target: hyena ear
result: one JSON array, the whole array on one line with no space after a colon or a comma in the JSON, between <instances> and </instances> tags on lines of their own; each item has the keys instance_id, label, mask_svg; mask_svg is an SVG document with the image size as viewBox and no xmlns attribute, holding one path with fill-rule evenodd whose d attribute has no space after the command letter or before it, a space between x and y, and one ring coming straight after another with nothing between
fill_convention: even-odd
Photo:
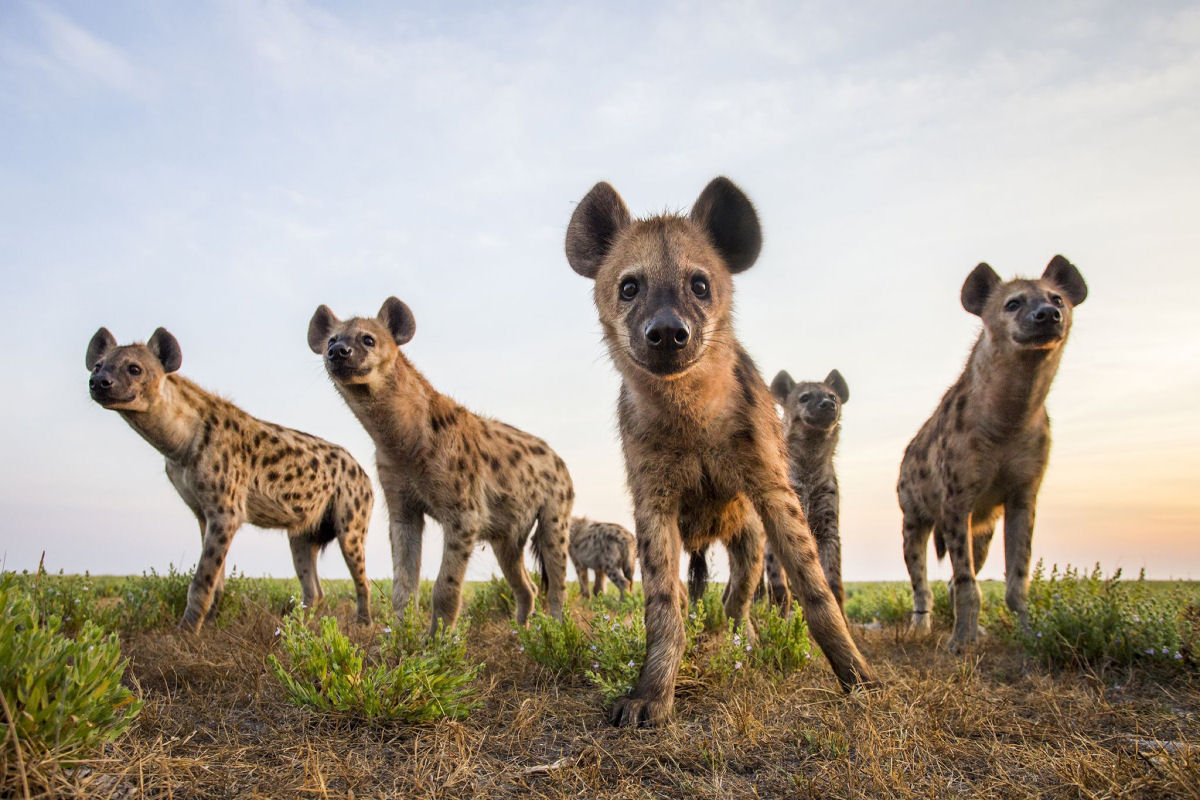
<instances>
[{"instance_id":1,"label":"hyena ear","mask_svg":"<svg viewBox=\"0 0 1200 800\"><path fill-rule=\"evenodd\" d=\"M626 205L614 188L606 182L598 182L575 208L568 226L565 242L567 260L574 271L587 278L594 279L600 266L618 235L632 221Z\"/></svg>"},{"instance_id":2,"label":"hyena ear","mask_svg":"<svg viewBox=\"0 0 1200 800\"><path fill-rule=\"evenodd\" d=\"M824 383L830 387L838 397L843 405L848 402L849 396L849 391L847 383L841 374L837 369L833 369L824 380Z\"/></svg>"},{"instance_id":3,"label":"hyena ear","mask_svg":"<svg viewBox=\"0 0 1200 800\"><path fill-rule=\"evenodd\" d=\"M1056 255L1049 263L1044 272L1042 278L1051 282L1061 288L1073 306L1081 304L1086 299L1088 292L1087 286L1079 270L1062 255Z\"/></svg>"},{"instance_id":4,"label":"hyena ear","mask_svg":"<svg viewBox=\"0 0 1200 800\"><path fill-rule=\"evenodd\" d=\"M101 326L90 340L85 357L85 366L90 371L102 359L105 353L117 345L115 338L107 328Z\"/></svg>"},{"instance_id":5,"label":"hyena ear","mask_svg":"<svg viewBox=\"0 0 1200 800\"><path fill-rule=\"evenodd\" d=\"M788 396L795 385L795 381L786 370L781 370L775 377L772 382L770 388L773 396L779 404L784 404Z\"/></svg>"},{"instance_id":6,"label":"hyena ear","mask_svg":"<svg viewBox=\"0 0 1200 800\"><path fill-rule=\"evenodd\" d=\"M155 330L146 345L162 364L165 373L171 373L176 371L180 368L182 361L182 353L178 342L175 337L164 328L160 327Z\"/></svg>"},{"instance_id":7,"label":"hyena ear","mask_svg":"<svg viewBox=\"0 0 1200 800\"><path fill-rule=\"evenodd\" d=\"M340 321L328 306L320 305L316 310L310 320L307 335L307 341L310 348L315 354L324 355L327 342L332 331Z\"/></svg>"},{"instance_id":8,"label":"hyena ear","mask_svg":"<svg viewBox=\"0 0 1200 800\"><path fill-rule=\"evenodd\" d=\"M960 296L962 305L969 313L980 316L989 296L995 288L1003 282L1000 277L987 263L980 263L972 271L966 279L962 287Z\"/></svg>"},{"instance_id":9,"label":"hyena ear","mask_svg":"<svg viewBox=\"0 0 1200 800\"><path fill-rule=\"evenodd\" d=\"M695 202L690 213L690 220L707 232L713 244L723 257L730 272L735 274L745 270L754 264L760 252L762 243L761 229L755 209L746 195L728 178L718 176L708 184Z\"/></svg>"},{"instance_id":10,"label":"hyena ear","mask_svg":"<svg viewBox=\"0 0 1200 800\"><path fill-rule=\"evenodd\" d=\"M412 339L415 333L415 318L409 307L397 298L393 296L385 300L378 314L378 318L388 329L397 345L403 345Z\"/></svg>"}]
</instances>

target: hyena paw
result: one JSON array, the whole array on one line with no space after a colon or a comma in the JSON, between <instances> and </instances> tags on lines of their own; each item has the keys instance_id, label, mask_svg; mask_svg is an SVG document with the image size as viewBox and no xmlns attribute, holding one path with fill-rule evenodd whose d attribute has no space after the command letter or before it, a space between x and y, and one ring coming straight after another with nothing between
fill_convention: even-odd
<instances>
[{"instance_id":1,"label":"hyena paw","mask_svg":"<svg viewBox=\"0 0 1200 800\"><path fill-rule=\"evenodd\" d=\"M931 612L916 612L912 612L909 628L909 633L922 636L930 634L932 630L932 616Z\"/></svg>"},{"instance_id":2,"label":"hyena paw","mask_svg":"<svg viewBox=\"0 0 1200 800\"><path fill-rule=\"evenodd\" d=\"M971 632L964 634L956 630L946 645L952 654L961 654L969 647L977 643L986 636L986 631L980 626L976 625Z\"/></svg>"},{"instance_id":3,"label":"hyena paw","mask_svg":"<svg viewBox=\"0 0 1200 800\"><path fill-rule=\"evenodd\" d=\"M177 624L177 630L183 633L194 634L198 634L201 627L201 618L199 614L185 613L183 617Z\"/></svg>"},{"instance_id":4,"label":"hyena paw","mask_svg":"<svg viewBox=\"0 0 1200 800\"><path fill-rule=\"evenodd\" d=\"M671 712L672 701L664 699L648 699L629 696L617 699L609 715L610 723L618 727L657 727L666 723Z\"/></svg>"}]
</instances>

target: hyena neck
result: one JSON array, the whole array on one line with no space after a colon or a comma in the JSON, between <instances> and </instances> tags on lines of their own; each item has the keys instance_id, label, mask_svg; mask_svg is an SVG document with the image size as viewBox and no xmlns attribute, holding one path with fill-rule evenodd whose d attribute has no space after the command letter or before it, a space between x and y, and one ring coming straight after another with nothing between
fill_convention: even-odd
<instances>
[{"instance_id":1,"label":"hyena neck","mask_svg":"<svg viewBox=\"0 0 1200 800\"><path fill-rule=\"evenodd\" d=\"M437 392L428 381L407 359L403 353L399 353L394 367L379 384L359 387L349 386L343 392L352 408L377 445L412 458L426 451L433 435L430 423L431 409L449 400Z\"/></svg>"},{"instance_id":2,"label":"hyena neck","mask_svg":"<svg viewBox=\"0 0 1200 800\"><path fill-rule=\"evenodd\" d=\"M186 461L194 443L199 435L204 423L205 413L210 410L212 398L200 388L181 376L170 374L164 377L160 394L146 411L118 410L121 415L131 427L166 458L176 462Z\"/></svg>"},{"instance_id":3,"label":"hyena neck","mask_svg":"<svg viewBox=\"0 0 1200 800\"><path fill-rule=\"evenodd\" d=\"M985 331L975 345L964 377L972 405L976 406L979 421L983 428L996 436L1008 435L1035 425L1042 424L1045 418L1045 401L1061 360L1062 346L1047 350L1014 350L997 347Z\"/></svg>"},{"instance_id":4,"label":"hyena neck","mask_svg":"<svg viewBox=\"0 0 1200 800\"><path fill-rule=\"evenodd\" d=\"M840 431L840 422L827 430L820 430L808 427L801 424L789 425L786 435L788 462L792 471L802 474L809 474L826 468L832 461L837 444Z\"/></svg>"}]
</instances>

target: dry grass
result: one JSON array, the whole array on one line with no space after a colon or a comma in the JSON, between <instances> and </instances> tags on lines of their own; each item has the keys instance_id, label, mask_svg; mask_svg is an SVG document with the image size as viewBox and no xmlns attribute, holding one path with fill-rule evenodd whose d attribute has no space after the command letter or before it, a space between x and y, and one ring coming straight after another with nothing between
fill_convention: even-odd
<instances>
[{"instance_id":1,"label":"dry grass","mask_svg":"<svg viewBox=\"0 0 1200 800\"><path fill-rule=\"evenodd\" d=\"M355 797L620 798L865 797L1200 797L1200 685L1178 678L1162 686L1143 674L1051 674L1002 642L990 641L968 658L954 658L929 641L907 641L889 628L855 633L888 688L873 694L842 695L822 659L781 682L753 675L730 687L683 683L678 690L675 722L659 730L617 730L605 724L597 692L581 680L558 681L518 652L508 624L497 620L472 630L471 655L488 663L477 683L483 706L467 720L418 727L325 720L288 704L267 668L267 655L276 647L275 618L265 612L195 637L166 630L134 635L123 642L131 662L127 677L146 704L127 736L81 768L28 764L33 796L151 798ZM368 633L351 625L352 607L338 608L343 627L364 641ZM20 783L5 788L12 797L25 795Z\"/></svg>"}]
</instances>

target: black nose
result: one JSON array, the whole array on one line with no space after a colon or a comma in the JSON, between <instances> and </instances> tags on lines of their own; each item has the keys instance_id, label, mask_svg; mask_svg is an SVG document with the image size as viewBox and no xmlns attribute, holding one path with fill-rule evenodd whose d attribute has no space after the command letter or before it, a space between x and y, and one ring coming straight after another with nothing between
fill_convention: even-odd
<instances>
[{"instance_id":1,"label":"black nose","mask_svg":"<svg viewBox=\"0 0 1200 800\"><path fill-rule=\"evenodd\" d=\"M828 397L824 397L821 401L819 405L821 409L830 409L835 407L835 404L832 398Z\"/></svg>"},{"instance_id":2,"label":"black nose","mask_svg":"<svg viewBox=\"0 0 1200 800\"><path fill-rule=\"evenodd\" d=\"M645 327L644 334L649 345L655 349L679 350L686 346L690 339L690 327L672 311L659 311Z\"/></svg>"},{"instance_id":3,"label":"black nose","mask_svg":"<svg viewBox=\"0 0 1200 800\"><path fill-rule=\"evenodd\" d=\"M94 390L98 388L103 389L108 389L112 387L113 381L107 375L102 377L93 377L89 379L89 388Z\"/></svg>"},{"instance_id":4,"label":"black nose","mask_svg":"<svg viewBox=\"0 0 1200 800\"><path fill-rule=\"evenodd\" d=\"M331 344L328 349L327 356L330 360L343 360L349 358L352 352L351 346L343 343Z\"/></svg>"},{"instance_id":5,"label":"black nose","mask_svg":"<svg viewBox=\"0 0 1200 800\"><path fill-rule=\"evenodd\" d=\"M1048 304L1042 306L1035 311L1033 315L1033 320L1038 323L1042 323L1051 322L1056 323L1061 322L1062 318L1061 310L1057 307Z\"/></svg>"}]
</instances>

